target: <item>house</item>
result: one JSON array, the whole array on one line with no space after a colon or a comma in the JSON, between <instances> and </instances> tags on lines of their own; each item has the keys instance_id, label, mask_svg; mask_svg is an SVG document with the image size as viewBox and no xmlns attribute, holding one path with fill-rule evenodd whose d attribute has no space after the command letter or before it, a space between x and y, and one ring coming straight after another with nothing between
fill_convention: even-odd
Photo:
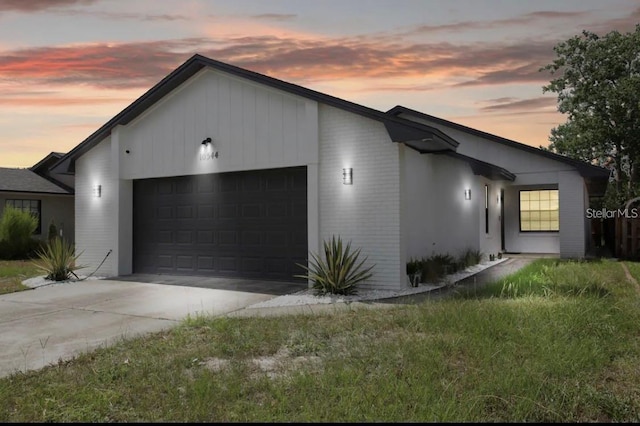
<instances>
[{"instance_id":1,"label":"house","mask_svg":"<svg viewBox=\"0 0 640 426\"><path fill-rule=\"evenodd\" d=\"M33 238L44 239L48 237L49 226L53 220L59 235L70 241L74 241L74 186L73 176L52 173L49 169L52 165L63 157L62 153L52 152L30 168L0 168L0 217L7 205L29 212L38 218L38 224Z\"/></svg>"},{"instance_id":2,"label":"house","mask_svg":"<svg viewBox=\"0 0 640 426\"><path fill-rule=\"evenodd\" d=\"M295 263L305 263L309 252L318 252L323 241L337 234L362 251L375 266L373 276L365 285L371 288L397 288L407 284L405 265L409 258L472 248L488 254L503 251L558 253L565 257L583 257L589 245L588 223L584 210L589 198L603 190L609 171L400 107L383 112L247 70L195 55L56 162L51 170L76 176L76 240L78 250L83 252L80 262L94 269L102 262L102 275L127 275L133 273L184 274L288 280L303 271Z\"/></svg>"}]
</instances>

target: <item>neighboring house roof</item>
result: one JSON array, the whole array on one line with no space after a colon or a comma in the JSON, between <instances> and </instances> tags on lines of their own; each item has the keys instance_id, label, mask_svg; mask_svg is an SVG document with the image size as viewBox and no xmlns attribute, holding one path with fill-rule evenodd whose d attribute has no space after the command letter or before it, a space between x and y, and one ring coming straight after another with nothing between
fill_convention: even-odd
<instances>
[{"instance_id":1,"label":"neighboring house roof","mask_svg":"<svg viewBox=\"0 0 640 426\"><path fill-rule=\"evenodd\" d=\"M40 175L29 169L5 168L0 168L0 192L17 192L28 193L51 194L71 195L73 192L59 185L54 183Z\"/></svg>"},{"instance_id":2,"label":"neighboring house roof","mask_svg":"<svg viewBox=\"0 0 640 426\"><path fill-rule=\"evenodd\" d=\"M426 152L433 152L457 149L458 142L438 129L414 121L408 120L300 86L270 77L251 71L214 60L196 54L184 63L73 149L51 167L61 173L73 173L75 169L75 160L99 143L110 134L113 128L118 125L126 125L162 98L205 67L215 69L271 87L370 118L384 124L392 141L406 143L413 148Z\"/></svg>"},{"instance_id":3,"label":"neighboring house roof","mask_svg":"<svg viewBox=\"0 0 640 426\"><path fill-rule=\"evenodd\" d=\"M565 163L574 167L583 177L599 179L608 179L610 175L610 170L590 164L586 162L574 159L552 152L533 147L525 144L488 133L446 120L436 117L399 105L398 105L386 112L389 114L395 116L402 114L412 115L421 118L480 137L514 148Z\"/></svg>"}]
</instances>

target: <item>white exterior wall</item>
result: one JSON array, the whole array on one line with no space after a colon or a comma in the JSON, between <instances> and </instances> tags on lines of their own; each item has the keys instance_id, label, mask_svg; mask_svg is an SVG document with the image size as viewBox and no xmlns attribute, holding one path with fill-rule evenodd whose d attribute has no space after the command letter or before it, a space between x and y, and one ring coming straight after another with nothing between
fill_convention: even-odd
<instances>
[{"instance_id":1,"label":"white exterior wall","mask_svg":"<svg viewBox=\"0 0 640 426\"><path fill-rule=\"evenodd\" d=\"M441 155L421 154L410 148L404 147L404 166L406 193L404 215L404 228L407 258L417 258L428 257L435 254L447 254L456 255L466 248L479 249L479 210L482 200L480 196L480 182L473 174L467 163ZM471 189L472 195L471 200L464 200L464 189Z\"/></svg>"},{"instance_id":2,"label":"white exterior wall","mask_svg":"<svg viewBox=\"0 0 640 426\"><path fill-rule=\"evenodd\" d=\"M76 233L76 252L81 254L77 263L88 266L79 272L83 274L92 273L102 261L110 250L117 250L117 235L114 231L115 219L118 215L117 207L117 193L114 189L118 180L114 173L111 158L111 138L107 138L76 161L75 198ZM118 275L117 264L117 254L111 253L95 274L97 276L111 276ZM93 197L93 186L99 184L102 188L101 198Z\"/></svg>"},{"instance_id":3,"label":"white exterior wall","mask_svg":"<svg viewBox=\"0 0 640 426\"><path fill-rule=\"evenodd\" d=\"M109 249L114 250L99 271L100 275L124 275L132 273L132 236L133 180L137 179L299 166L307 166L308 226L308 249L315 251L319 248L318 165L318 107L316 102L211 70L203 70L164 98L131 123L113 129L111 136L76 161L76 214L81 220L77 222L79 248L85 251L80 261L95 269ZM219 157L200 159L205 150L200 142L207 137L211 138ZM97 183L102 184L102 199L91 199L92 186Z\"/></svg>"},{"instance_id":4,"label":"white exterior wall","mask_svg":"<svg viewBox=\"0 0 640 426\"><path fill-rule=\"evenodd\" d=\"M320 240L330 240L332 235L341 236L344 242L352 241L352 249L361 248L361 258L368 257L368 264L375 264L373 277L362 287L377 288L396 288L406 285L404 248L401 243L401 174L399 161L401 146L391 141L382 123L329 106L319 105L320 160L319 171ZM342 168L353 168L353 185L343 185Z\"/></svg>"},{"instance_id":5,"label":"white exterior wall","mask_svg":"<svg viewBox=\"0 0 640 426\"><path fill-rule=\"evenodd\" d=\"M317 163L317 104L310 100L212 70L205 69L184 83L131 123L120 128L119 150L120 174L121 179L138 179L298 166ZM211 138L219 157L214 159L200 159L203 149L201 143L207 137Z\"/></svg>"},{"instance_id":6,"label":"white exterior wall","mask_svg":"<svg viewBox=\"0 0 640 426\"><path fill-rule=\"evenodd\" d=\"M505 188L505 248L507 252L540 253L559 253L565 257L583 257L587 246L585 242L585 220L584 181L575 168L565 163L534 154L493 141L438 123L408 115L400 116L438 128L459 142L458 153L502 167L517 176L514 182L501 182ZM560 232L539 233L519 232L519 189L547 188L551 187L559 188L560 201ZM583 243L575 243L576 237Z\"/></svg>"}]
</instances>

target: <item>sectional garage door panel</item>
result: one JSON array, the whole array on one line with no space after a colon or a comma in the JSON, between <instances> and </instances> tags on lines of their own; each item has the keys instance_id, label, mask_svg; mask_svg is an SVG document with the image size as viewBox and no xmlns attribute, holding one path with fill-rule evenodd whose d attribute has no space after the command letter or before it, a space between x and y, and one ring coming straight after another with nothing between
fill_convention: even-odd
<instances>
[{"instance_id":1,"label":"sectional garage door panel","mask_svg":"<svg viewBox=\"0 0 640 426\"><path fill-rule=\"evenodd\" d=\"M307 249L307 194L306 167L292 168L138 180L134 181L134 272L143 273L187 274L289 280L295 275L303 272L295 263L306 263Z\"/></svg>"}]
</instances>

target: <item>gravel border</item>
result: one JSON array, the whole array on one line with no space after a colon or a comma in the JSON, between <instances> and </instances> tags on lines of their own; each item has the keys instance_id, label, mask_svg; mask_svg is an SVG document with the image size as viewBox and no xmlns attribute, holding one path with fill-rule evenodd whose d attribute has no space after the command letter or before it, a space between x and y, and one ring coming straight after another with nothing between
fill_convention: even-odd
<instances>
[{"instance_id":1,"label":"gravel border","mask_svg":"<svg viewBox=\"0 0 640 426\"><path fill-rule=\"evenodd\" d=\"M432 291L455 283L468 277L476 274L488 268L501 263L509 259L507 256L501 259L497 259L493 261L487 261L467 268L454 274L450 274L437 283L422 283L417 287L412 287L407 283L407 287L397 290L368 290L360 289L356 295L343 296L333 295L316 296L312 289L307 289L291 294L280 296L248 306L247 309L257 308L321 304L342 303L348 303L360 301L372 301L422 293Z\"/></svg>"}]
</instances>

